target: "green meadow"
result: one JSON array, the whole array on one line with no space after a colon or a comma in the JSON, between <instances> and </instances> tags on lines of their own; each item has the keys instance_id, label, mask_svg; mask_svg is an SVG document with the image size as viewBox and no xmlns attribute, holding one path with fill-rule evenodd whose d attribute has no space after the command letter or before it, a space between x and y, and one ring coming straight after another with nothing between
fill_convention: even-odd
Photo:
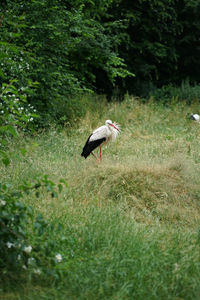
<instances>
[{"instance_id":1,"label":"green meadow","mask_svg":"<svg viewBox=\"0 0 200 300\"><path fill-rule=\"evenodd\" d=\"M45 131L28 136L21 134L17 139L9 141L9 153L12 163L7 167L1 165L0 170L3 181L18 187L22 182L36 182L39 176L46 173L53 182L58 183L62 179L66 184L57 197L51 197L45 189L41 189L39 194L30 193L22 198L24 204L33 206L35 214L39 213L55 227L48 226L42 239L51 239L52 249L62 255L62 260L55 265L56 275L52 276L48 273L32 274L26 269L20 273L6 275L1 283L0 298L11 300L32 299L65 300L86 299L90 300L103 299L133 299L142 300L153 299L200 300L200 123L189 120L190 114L198 111L199 104L186 105L186 103L173 101L165 105L150 100L144 103L134 98L128 97L124 102L101 105L96 111L92 110L76 124L59 129L53 127ZM85 160L80 154L89 134L96 128L104 124L108 118L121 124L121 132L116 141L108 143L102 150L102 163L98 163L91 155ZM34 244L35 237L30 229L30 244ZM48 251L41 259L45 266ZM98 154L98 149L94 152Z\"/></svg>"}]
</instances>

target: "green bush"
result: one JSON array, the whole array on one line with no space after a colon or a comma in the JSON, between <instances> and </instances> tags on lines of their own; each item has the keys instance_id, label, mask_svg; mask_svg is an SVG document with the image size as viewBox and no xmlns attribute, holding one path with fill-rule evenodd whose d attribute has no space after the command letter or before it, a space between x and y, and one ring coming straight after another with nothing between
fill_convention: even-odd
<instances>
[{"instance_id":1,"label":"green bush","mask_svg":"<svg viewBox=\"0 0 200 300\"><path fill-rule=\"evenodd\" d=\"M200 85L192 85L187 81L186 81L182 83L180 87L177 87L172 85L164 86L160 89L156 89L150 93L151 94L149 95L154 97L156 101L160 101L164 103L166 103L170 102L174 99L175 101L175 99L179 101L186 101L186 103L190 104L195 101L200 101Z\"/></svg>"},{"instance_id":2,"label":"green bush","mask_svg":"<svg viewBox=\"0 0 200 300\"><path fill-rule=\"evenodd\" d=\"M44 220L41 214L37 215L31 207L26 205L21 201L26 194L35 192L35 196L39 197L39 189L43 187L50 193L53 198L58 196L58 193L62 190L64 181L61 180L57 187L45 174L36 184L24 183L16 188L10 184L4 183L0 183L0 264L0 268L4 275L6 275L10 272L21 272L24 270L39 274L45 269L52 268L55 263L62 260L62 255L57 255L56 251L58 247L54 245L53 238L55 229L54 225Z\"/></svg>"},{"instance_id":3,"label":"green bush","mask_svg":"<svg viewBox=\"0 0 200 300\"><path fill-rule=\"evenodd\" d=\"M2 84L2 92L0 95L0 107L1 111L0 116L0 126L8 126L13 126L17 129L27 129L32 127L31 125L35 119L39 117L34 107L27 103L27 95L31 89L31 84L25 88L17 89L16 85L17 81L13 80L8 84ZM3 128L1 127L1 131Z\"/></svg>"},{"instance_id":4,"label":"green bush","mask_svg":"<svg viewBox=\"0 0 200 300\"><path fill-rule=\"evenodd\" d=\"M5 83L2 84L2 91L0 95L0 135L1 139L0 148L0 157L5 165L8 165L10 162L9 156L7 152L7 139L10 137L18 137L18 131L27 130L31 131L35 129L34 121L39 117L34 107L27 103L27 94L31 89L33 85L31 81L29 84L30 85L23 89L18 89L16 86L16 80L13 80L7 84Z\"/></svg>"}]
</instances>

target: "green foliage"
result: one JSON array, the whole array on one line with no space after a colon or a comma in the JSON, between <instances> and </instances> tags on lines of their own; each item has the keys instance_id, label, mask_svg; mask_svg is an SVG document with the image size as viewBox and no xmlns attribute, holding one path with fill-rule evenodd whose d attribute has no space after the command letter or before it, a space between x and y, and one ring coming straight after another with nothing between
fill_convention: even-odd
<instances>
[{"instance_id":1,"label":"green foliage","mask_svg":"<svg viewBox=\"0 0 200 300\"><path fill-rule=\"evenodd\" d=\"M0 69L0 81L1 85L0 102L0 135L4 137L9 134L10 135L17 136L17 130L30 130L34 128L33 123L39 116L34 106L27 102L29 97L33 95L39 83L31 81L30 74L32 71L33 56L23 46L20 41L22 38L22 30L26 27L23 15L17 16L14 11L14 8L9 11L9 1L7 2L8 7L1 10L0 15L1 20L0 27L1 38L0 47L0 56L1 60ZM3 139L1 146L7 142Z\"/></svg>"},{"instance_id":2,"label":"green foliage","mask_svg":"<svg viewBox=\"0 0 200 300\"><path fill-rule=\"evenodd\" d=\"M0 268L3 275L5 276L10 272L17 272L21 273L23 269L31 272L40 274L43 269L51 268L52 262L56 262L56 247L52 247L52 236L47 235L48 229L49 226L53 231L54 225L44 220L41 214L35 215L34 211L31 206L26 205L20 201L26 195L35 192L35 196L39 198L39 189L46 189L48 193L50 193L52 198L58 197L58 193L62 192L64 182L62 179L58 185L58 186L49 179L47 175L45 175L35 184L25 182L17 188L16 188L10 184L4 183L0 184L0 233ZM45 259L45 254L48 250L48 258ZM31 233L33 237L29 237ZM44 234L46 237L44 240Z\"/></svg>"},{"instance_id":3,"label":"green foliage","mask_svg":"<svg viewBox=\"0 0 200 300\"><path fill-rule=\"evenodd\" d=\"M14 2L12 5L11 1L7 1L0 11L0 17L1 21L0 26L0 32L1 36L0 49L1 54L0 57L1 61L0 68L0 79L1 85L4 81L7 84L14 81L18 89L26 90L30 83L30 75L33 71L33 66L34 58L32 54L32 51L28 52L23 43L23 31L26 27L24 15L17 15L17 11ZM33 92L28 91L31 95Z\"/></svg>"},{"instance_id":4,"label":"green foliage","mask_svg":"<svg viewBox=\"0 0 200 300\"><path fill-rule=\"evenodd\" d=\"M2 19L0 30L2 33L3 41L0 46L3 54L2 69L2 76L5 72L5 77L10 80L17 77L19 88L24 87L29 80L38 83L37 90L28 94L28 101L37 108L44 118L58 119L60 117L53 108L60 106L60 111L65 108L63 114L66 114L68 121L71 119L68 110L73 104L69 102L77 94L90 91L99 90L106 93L106 89L103 86L104 81L111 89L114 84L117 77L125 77L132 74L126 70L126 66L123 60L119 57L112 44L112 40L108 34L104 22L100 22L99 17L99 10L102 19L111 3L106 1L99 3L96 8L94 3L82 1L75 2L67 1L35 0L30 2L24 1L16 1L8 0L2 12ZM100 87L98 82L100 73L101 81Z\"/></svg>"},{"instance_id":5,"label":"green foliage","mask_svg":"<svg viewBox=\"0 0 200 300\"><path fill-rule=\"evenodd\" d=\"M0 135L1 139L0 148L0 157L2 158L2 162L7 166L10 162L9 156L7 152L7 146L8 138L13 137L15 138L18 137L18 131L22 130L26 131L35 129L35 126L33 124L34 120L39 117L34 107L27 103L27 94L32 91L31 88L35 85L29 80L29 85L25 88L17 89L16 84L17 86L17 80L12 80L9 84L3 83L2 86L2 91L0 95Z\"/></svg>"},{"instance_id":6,"label":"green foliage","mask_svg":"<svg viewBox=\"0 0 200 300\"><path fill-rule=\"evenodd\" d=\"M2 83L2 92L0 95L0 107L1 111L0 118L0 130L1 132L5 131L5 126L20 129L27 129L31 128L31 122L33 122L35 118L39 118L34 107L27 103L27 95L31 90L32 83L30 81L28 87L19 89L15 86L17 83L14 79L8 84Z\"/></svg>"},{"instance_id":7,"label":"green foliage","mask_svg":"<svg viewBox=\"0 0 200 300\"><path fill-rule=\"evenodd\" d=\"M163 88L157 89L155 90L150 93L150 96L152 96L158 101L164 103L169 103L173 100L184 101L189 104L193 102L198 102L200 99L200 86L198 85L191 86L189 82L187 81L180 84L182 85L178 87L171 85L161 87Z\"/></svg>"},{"instance_id":8,"label":"green foliage","mask_svg":"<svg viewBox=\"0 0 200 300\"><path fill-rule=\"evenodd\" d=\"M22 267L21 264L25 263L26 258L22 250L27 246L27 239L25 227L27 222L27 218L31 215L32 211L31 207L26 207L21 203L17 201L21 195L21 191L16 191L10 192L11 188L10 184L0 184L0 204L1 208L0 215L0 225L1 223L0 238L1 236L0 243L1 255L0 266L1 270L8 270L11 268L15 269L18 264ZM32 251L31 246L30 251Z\"/></svg>"}]
</instances>

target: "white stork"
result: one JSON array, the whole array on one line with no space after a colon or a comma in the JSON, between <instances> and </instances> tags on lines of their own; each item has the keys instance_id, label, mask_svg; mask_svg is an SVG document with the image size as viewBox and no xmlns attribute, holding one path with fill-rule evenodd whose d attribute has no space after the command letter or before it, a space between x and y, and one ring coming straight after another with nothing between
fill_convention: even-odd
<instances>
[{"instance_id":1,"label":"white stork","mask_svg":"<svg viewBox=\"0 0 200 300\"><path fill-rule=\"evenodd\" d=\"M200 116L197 114L191 114L190 118L191 120L200 121Z\"/></svg>"},{"instance_id":2,"label":"white stork","mask_svg":"<svg viewBox=\"0 0 200 300\"><path fill-rule=\"evenodd\" d=\"M101 160L101 146L111 140L114 141L120 131L120 125L115 122L114 123L110 120L106 120L105 125L102 126L93 131L91 135L88 138L82 151L81 156L85 157L85 160L90 154L91 153L98 161L98 159L94 153L92 151L98 147L99 145L100 147L100 162Z\"/></svg>"}]
</instances>

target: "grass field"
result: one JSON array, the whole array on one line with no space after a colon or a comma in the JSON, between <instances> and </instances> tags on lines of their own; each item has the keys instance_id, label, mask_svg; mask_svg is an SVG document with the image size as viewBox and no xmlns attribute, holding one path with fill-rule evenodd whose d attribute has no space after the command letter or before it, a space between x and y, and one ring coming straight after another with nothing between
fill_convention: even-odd
<instances>
[{"instance_id":1,"label":"grass field","mask_svg":"<svg viewBox=\"0 0 200 300\"><path fill-rule=\"evenodd\" d=\"M190 113L198 112L199 103L188 106L184 103L172 103L165 107L152 101L142 104L136 99L130 98L122 103L109 104L95 112L89 112L74 129L68 127L60 131L52 127L48 132L44 132L31 137L24 137L10 144L11 165L7 168L2 166L0 172L4 181L18 185L24 181L35 180L42 174L48 174L53 181L58 182L62 178L67 182L67 186L57 198L51 198L44 190L38 198L30 194L22 200L33 206L36 212L42 213L46 219L56 224L61 222L62 228L58 234L49 231L53 236L56 249L63 257L63 261L57 267L60 271L59 280L51 280L47 275L42 273L36 278L30 278L25 272L12 287L8 283L0 295L1 299L142 299L192 299L200 299L200 142L200 124L189 119ZM99 165L92 156L85 159L80 156L84 143L91 131L104 123L108 118L121 124L122 131L115 143L108 144L103 150L103 161ZM26 155L21 155L21 148L25 149Z\"/></svg>"}]
</instances>

